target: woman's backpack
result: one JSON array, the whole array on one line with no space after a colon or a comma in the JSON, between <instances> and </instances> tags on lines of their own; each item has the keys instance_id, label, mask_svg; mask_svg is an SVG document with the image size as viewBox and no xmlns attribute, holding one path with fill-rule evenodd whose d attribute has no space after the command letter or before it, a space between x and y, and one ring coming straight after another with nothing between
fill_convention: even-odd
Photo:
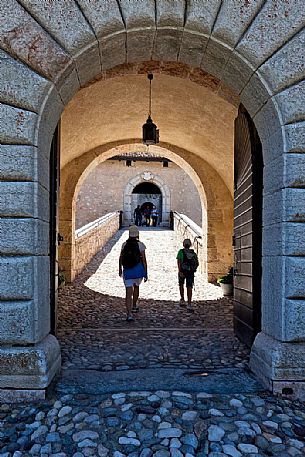
<instances>
[{"instance_id":1,"label":"woman's backpack","mask_svg":"<svg viewBox=\"0 0 305 457\"><path fill-rule=\"evenodd\" d=\"M193 249L184 249L182 250L183 254L183 260L181 264L181 269L185 271L196 272L197 269L199 265L199 263L197 255Z\"/></svg>"},{"instance_id":2,"label":"woman's backpack","mask_svg":"<svg viewBox=\"0 0 305 457\"><path fill-rule=\"evenodd\" d=\"M140 263L141 259L141 255L138 242L137 240L129 239L126 242L121 254L121 260L122 264L125 269L129 269L134 267Z\"/></svg>"}]
</instances>

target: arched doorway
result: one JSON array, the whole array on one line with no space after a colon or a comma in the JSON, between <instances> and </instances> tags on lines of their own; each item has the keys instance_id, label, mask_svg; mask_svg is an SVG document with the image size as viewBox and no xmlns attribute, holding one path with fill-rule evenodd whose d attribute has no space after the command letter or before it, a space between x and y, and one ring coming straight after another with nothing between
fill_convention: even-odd
<instances>
[{"instance_id":1,"label":"arched doorway","mask_svg":"<svg viewBox=\"0 0 305 457\"><path fill-rule=\"evenodd\" d=\"M154 205L157 207L159 215L159 224L168 228L170 221L171 199L169 186L165 183L161 177L146 170L145 172L137 176L130 180L125 189L124 196L123 221L124 225L130 225L134 219L134 211L138 204L141 206L146 202L150 205Z\"/></svg>"},{"instance_id":2,"label":"arched doorway","mask_svg":"<svg viewBox=\"0 0 305 457\"><path fill-rule=\"evenodd\" d=\"M162 195L159 187L152 183L144 182L139 184L133 189L132 196L132 209L134 209L139 205L141 208L142 215L144 212L145 208L149 208L149 212L151 212L154 206L157 208L158 214L158 224L162 224Z\"/></svg>"},{"instance_id":3,"label":"arched doorway","mask_svg":"<svg viewBox=\"0 0 305 457\"><path fill-rule=\"evenodd\" d=\"M142 74L159 65L152 61L143 68L143 60L155 58L164 72L163 62L170 61L176 75L180 61L193 67L182 71L196 80L205 70L208 83L212 89L227 96L226 84L238 94L255 123L262 142L265 168L263 227L263 295L262 331L255 343L256 371L273 386L283 380L304 380L304 325L300 325L304 315L304 249L300 241L295 241L294 232L298 230L298 240L304 239L303 178L304 127L302 122L303 116L299 103L304 77L302 70L304 33L301 28L303 17L294 13L295 4L286 5L270 19L273 2L262 4L254 2L251 7L241 10L238 2L231 7L224 2L214 4L207 15L206 6L189 5L170 12L165 9L156 11L157 3L152 3L151 9L138 12L127 4L124 15L128 20L122 19L118 6L114 6L113 22L109 28L103 14L97 15L94 3L86 5L86 19L73 2L71 6L79 15L79 27L71 27L72 36L60 27L62 10L54 8L54 21L48 21L43 4L35 6L35 19L29 12L30 4L23 8L17 1L5 7L7 27L3 32L2 46L6 53L5 65L8 70L4 79L13 90L2 90L2 118L6 121L0 131L4 154L1 195L5 195L1 213L6 233L16 233L16 225L28 224L29 237L6 237L2 246L4 279L10 275L25 285L21 288L13 281L3 288L1 298L14 304L10 313L3 312L5 322L2 340L4 347L0 357L11 355L12 362L2 376L8 387L46 387L59 365L59 348L55 339L49 336L49 283L42 287L41 274L47 279L49 268L49 244L45 235L45 225L49 223L48 205L49 197L48 167L51 138L64 107L80 87L104 73L117 73L114 66L135 63ZM14 348L18 346L25 353L29 344L37 356L37 361L26 374L27 384L21 378L23 373L11 370L19 356ZM12 38L16 27L11 18L16 16L27 33L26 39ZM234 27L229 17L243 15L244 20ZM33 49L33 36L40 36L41 47ZM41 361L46 361L43 373ZM32 243L39 238L41 244Z\"/></svg>"}]
</instances>

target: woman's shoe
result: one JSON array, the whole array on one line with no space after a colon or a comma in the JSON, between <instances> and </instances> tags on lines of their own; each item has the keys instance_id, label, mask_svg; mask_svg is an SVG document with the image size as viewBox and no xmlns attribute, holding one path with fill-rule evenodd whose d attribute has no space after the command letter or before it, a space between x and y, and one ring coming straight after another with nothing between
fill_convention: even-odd
<instances>
[{"instance_id":1,"label":"woman's shoe","mask_svg":"<svg viewBox=\"0 0 305 457\"><path fill-rule=\"evenodd\" d=\"M179 301L180 305L181 306L183 306L181 307L185 306L185 300L184 299L180 299L180 303Z\"/></svg>"},{"instance_id":2,"label":"woman's shoe","mask_svg":"<svg viewBox=\"0 0 305 457\"><path fill-rule=\"evenodd\" d=\"M134 321L134 320L133 316L129 315L128 317L127 315L126 321L130 322Z\"/></svg>"},{"instance_id":3,"label":"woman's shoe","mask_svg":"<svg viewBox=\"0 0 305 457\"><path fill-rule=\"evenodd\" d=\"M194 313L194 309L192 307L188 306L187 309L188 312L193 313Z\"/></svg>"}]
</instances>

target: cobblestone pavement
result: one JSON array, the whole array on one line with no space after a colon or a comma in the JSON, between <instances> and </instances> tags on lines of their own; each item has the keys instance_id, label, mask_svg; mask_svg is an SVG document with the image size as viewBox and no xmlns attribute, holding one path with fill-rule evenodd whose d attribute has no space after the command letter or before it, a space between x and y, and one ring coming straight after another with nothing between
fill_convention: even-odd
<instances>
[{"instance_id":1,"label":"cobblestone pavement","mask_svg":"<svg viewBox=\"0 0 305 457\"><path fill-rule=\"evenodd\" d=\"M232 303L220 296L219 289L205 284L197 278L195 313L191 315L178 305L175 267L174 263L156 277L158 270L150 269L151 284L142 287L141 311L131 325L124 320L124 301L121 297L124 290L113 270L117 268L117 261L120 233L95 258L73 284L66 287L60 292L58 335L62 346L64 374L47 401L34 404L0 404L0 457L190 457L194 456L223 457L296 457L305 455L305 409L303 403L275 397L258 389L254 393L240 394L254 390L242 390L239 381L231 382L231 390L236 387L236 394L227 394L226 379L221 373L226 372L230 380L234 378L232 371L237 374L237 380L248 378L240 376L248 356L248 350L234 338L232 322ZM190 390L195 381L178 378L177 384L187 389L183 391L174 389L139 391L140 382L152 385L152 378L146 379L149 371L157 380L163 374L162 383L166 383L164 372L171 373L178 368L195 368L215 370L211 390L196 377L196 385L205 385L206 391ZM165 232L158 231L156 235L155 255L170 242ZM114 380L121 378L121 385L129 386L129 379L137 379L132 387L119 390ZM151 248L153 232L141 235ZM112 390L103 390L101 379ZM172 373L170 380L173 386L177 380ZM142 367L142 380L136 376ZM165 277L172 277L171 281L163 281Z\"/></svg>"},{"instance_id":2,"label":"cobblestone pavement","mask_svg":"<svg viewBox=\"0 0 305 457\"><path fill-rule=\"evenodd\" d=\"M149 269L149 281L140 287L140 312L135 315L135 321L131 323L125 321L125 305L123 297L125 290L122 280L118 275L118 259L121 246L127 235L126 231L118 233L92 261L78 278L60 292L58 316L58 335L61 342L64 368L88 368L106 371L153 367L173 367L201 369L209 369L244 366L248 359L248 349L233 336L232 303L227 299L223 298L219 287L207 283L200 274L196 274L196 288L194 294L194 314L188 313L186 309L179 306L179 296L177 282L176 254L179 247L179 243L173 231L158 229L143 229L139 237L146 244Z\"/></svg>"},{"instance_id":3,"label":"cobblestone pavement","mask_svg":"<svg viewBox=\"0 0 305 457\"><path fill-rule=\"evenodd\" d=\"M33 456L74 457L125 457L183 457L201 456L218 457L265 456L288 457L304 456L305 409L300 403L276 398L269 395L255 395L213 396L204 392L193 394L177 391L156 391L154 392L136 392L89 396L84 394L68 394L37 405L1 405L0 410L0 457L29 457Z\"/></svg>"}]
</instances>

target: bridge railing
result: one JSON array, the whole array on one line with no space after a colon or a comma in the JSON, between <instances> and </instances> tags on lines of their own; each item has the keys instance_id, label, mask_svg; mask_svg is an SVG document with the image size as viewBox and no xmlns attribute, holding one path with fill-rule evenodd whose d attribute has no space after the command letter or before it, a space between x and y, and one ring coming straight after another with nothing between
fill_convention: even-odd
<instances>
[{"instance_id":1,"label":"bridge railing","mask_svg":"<svg viewBox=\"0 0 305 457\"><path fill-rule=\"evenodd\" d=\"M76 275L80 273L85 266L89 263L92 258L106 243L117 231L120 227L120 211L116 211L107 214L89 223L75 231L75 246L74 267Z\"/></svg>"},{"instance_id":2,"label":"bridge railing","mask_svg":"<svg viewBox=\"0 0 305 457\"><path fill-rule=\"evenodd\" d=\"M172 227L181 240L181 245L184 239L188 238L192 241L193 248L197 254L200 263L199 270L202 274L207 274L206 249L206 240L202 228L191 219L185 215L174 211L172 213Z\"/></svg>"}]
</instances>

